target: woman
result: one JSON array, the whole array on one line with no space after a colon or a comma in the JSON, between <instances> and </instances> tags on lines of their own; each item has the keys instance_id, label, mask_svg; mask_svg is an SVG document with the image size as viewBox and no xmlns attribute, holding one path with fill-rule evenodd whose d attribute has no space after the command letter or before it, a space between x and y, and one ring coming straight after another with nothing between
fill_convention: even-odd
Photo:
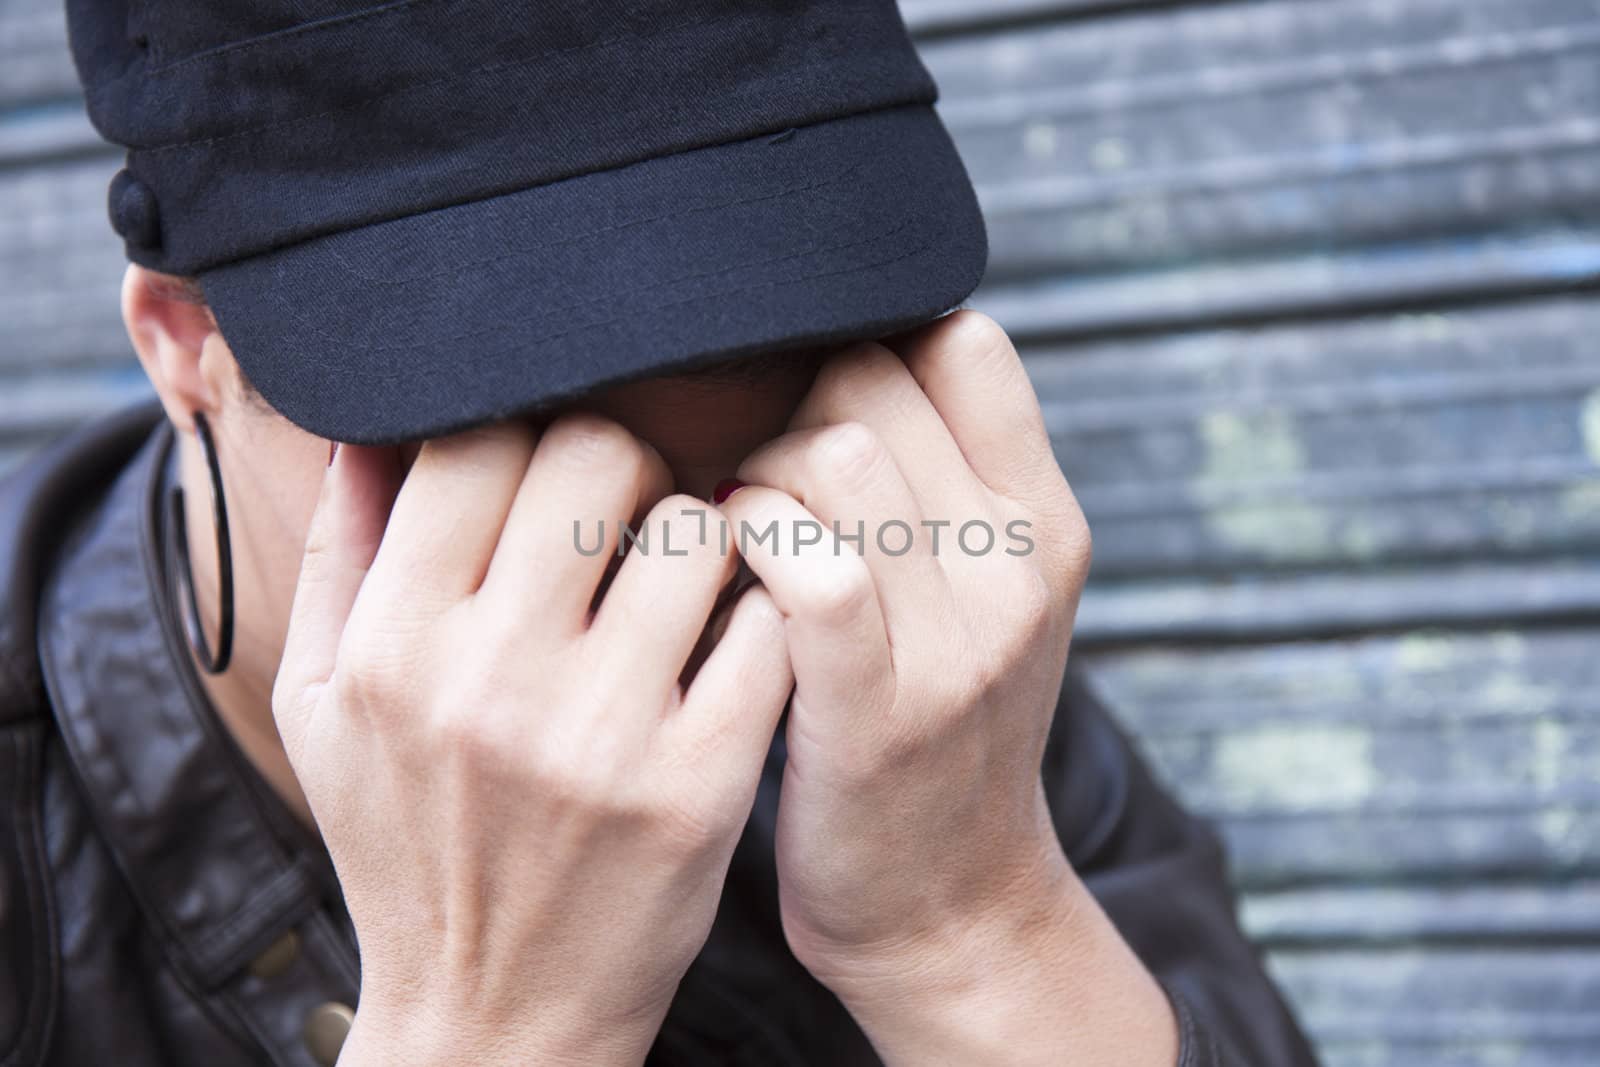
<instances>
[{"instance_id":1,"label":"woman","mask_svg":"<svg viewBox=\"0 0 1600 1067\"><path fill-rule=\"evenodd\" d=\"M0 708L6 728L0 1053L6 1064L870 1063L1301 1064L1311 1056L1235 923L1214 839L1162 795L1065 663L1090 542L1015 349L982 315L935 315L967 295L982 269L982 223L892 3L772 3L675 9L486 5L471 19L443 5L391 4L306 22L266 5L72 5L74 44L100 128L134 147L112 190L112 216L130 252L121 314L158 400L62 443L6 483ZM506 156L504 124L549 149Z\"/></svg>"},{"instance_id":2,"label":"woman","mask_svg":"<svg viewBox=\"0 0 1600 1067\"><path fill-rule=\"evenodd\" d=\"M638 1062L661 1031L658 1055L680 1062L871 1062L869 1044L886 1061L1175 1063L1180 1033L1199 1063L1214 1040L1259 1063L1307 1062L1300 1041L1235 926L1213 839L1163 798L1078 683L1049 730L1087 543L1016 357L992 322L964 312L893 342L771 364L758 381L731 369L622 386L539 428L519 421L405 448L327 448L253 396L191 291L132 266L123 293L130 333L167 416L136 410L43 457L8 486L8 732L7 987L33 1063L295 1061L303 1041L324 1057L361 990L345 1062ZM848 515L1031 519L1036 555L909 554L748 551L758 581L730 602L718 644L686 686L677 679L732 572L714 537L698 543L695 513L755 529L814 514L825 527ZM630 550L620 568L574 549L572 524L620 514L675 531L674 555ZM223 652L216 531L200 411L225 492L233 616ZM786 768L766 748L796 676ZM703 498L728 470L750 484L712 505ZM186 588L197 588L201 614L185 638Z\"/></svg>"}]
</instances>

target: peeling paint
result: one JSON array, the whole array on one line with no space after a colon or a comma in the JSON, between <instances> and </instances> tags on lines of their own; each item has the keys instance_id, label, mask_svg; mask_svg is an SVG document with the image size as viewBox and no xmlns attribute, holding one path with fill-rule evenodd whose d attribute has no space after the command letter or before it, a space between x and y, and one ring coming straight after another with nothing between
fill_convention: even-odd
<instances>
[{"instance_id":1,"label":"peeling paint","mask_svg":"<svg viewBox=\"0 0 1600 1067\"><path fill-rule=\"evenodd\" d=\"M1112 172L1125 169L1128 164L1128 155L1126 146L1121 140L1114 138L1106 138L1097 142L1092 149L1091 160L1094 167L1101 172Z\"/></svg>"},{"instance_id":2,"label":"peeling paint","mask_svg":"<svg viewBox=\"0 0 1600 1067\"><path fill-rule=\"evenodd\" d=\"M1578 813L1569 807L1548 807L1538 812L1534 821L1535 830L1544 845L1556 856L1564 860L1580 862L1585 858L1583 844L1575 832L1579 825Z\"/></svg>"},{"instance_id":3,"label":"peeling paint","mask_svg":"<svg viewBox=\"0 0 1600 1067\"><path fill-rule=\"evenodd\" d=\"M1600 480L1582 480L1568 487L1561 493L1560 504L1563 518L1572 523L1600 521ZM1579 406L1578 427L1585 456L1595 467L1600 468L1600 389L1594 389L1587 394Z\"/></svg>"},{"instance_id":4,"label":"peeling paint","mask_svg":"<svg viewBox=\"0 0 1600 1067\"><path fill-rule=\"evenodd\" d=\"M1551 710L1560 702L1563 690L1559 685L1537 681L1522 671L1509 667L1496 671L1487 678L1480 691L1484 705L1509 713L1538 714Z\"/></svg>"},{"instance_id":5,"label":"peeling paint","mask_svg":"<svg viewBox=\"0 0 1600 1067\"><path fill-rule=\"evenodd\" d=\"M1267 806L1292 810L1328 807L1347 807L1360 803L1372 793L1379 778L1372 759L1372 736L1369 730L1353 726L1320 725L1308 727L1265 727L1220 738L1213 753L1213 772L1219 789L1230 804L1253 808Z\"/></svg>"},{"instance_id":6,"label":"peeling paint","mask_svg":"<svg viewBox=\"0 0 1600 1067\"><path fill-rule=\"evenodd\" d=\"M1600 480L1580 482L1565 489L1561 496L1561 511L1564 519L1572 523L1600 521Z\"/></svg>"},{"instance_id":7,"label":"peeling paint","mask_svg":"<svg viewBox=\"0 0 1600 1067\"><path fill-rule=\"evenodd\" d=\"M1600 468L1600 387L1589 392L1581 404L1579 419L1580 430L1585 452L1591 463Z\"/></svg>"},{"instance_id":8,"label":"peeling paint","mask_svg":"<svg viewBox=\"0 0 1600 1067\"><path fill-rule=\"evenodd\" d=\"M1417 632L1404 635L1399 639L1395 651L1395 661L1398 668L1407 673L1430 673L1450 669L1459 661L1461 650L1458 641L1453 635L1439 632Z\"/></svg>"},{"instance_id":9,"label":"peeling paint","mask_svg":"<svg viewBox=\"0 0 1600 1067\"><path fill-rule=\"evenodd\" d=\"M1338 539L1339 546L1347 557L1357 560L1375 560L1381 556L1385 545L1383 536L1374 524L1357 515L1347 515L1341 524Z\"/></svg>"},{"instance_id":10,"label":"peeling paint","mask_svg":"<svg viewBox=\"0 0 1600 1067\"><path fill-rule=\"evenodd\" d=\"M1247 417L1226 410L1205 413L1198 426L1204 453L1201 471L1196 480L1197 488L1228 487L1263 478L1292 479L1305 472L1304 450L1289 418L1275 412ZM1206 523L1215 535L1230 546L1254 550L1274 558L1304 558L1325 552L1333 537L1327 512L1302 500L1287 498L1281 500L1206 508Z\"/></svg>"},{"instance_id":11,"label":"peeling paint","mask_svg":"<svg viewBox=\"0 0 1600 1067\"><path fill-rule=\"evenodd\" d=\"M1533 786L1541 796L1547 796L1554 792L1561 783L1570 745L1569 731L1565 725L1557 721L1547 719L1535 722L1531 727L1532 745L1529 768Z\"/></svg>"},{"instance_id":12,"label":"peeling paint","mask_svg":"<svg viewBox=\"0 0 1600 1067\"><path fill-rule=\"evenodd\" d=\"M1049 159L1055 156L1058 146L1057 129L1053 123L1037 121L1026 125L1023 134L1023 146L1026 156L1035 159Z\"/></svg>"},{"instance_id":13,"label":"peeling paint","mask_svg":"<svg viewBox=\"0 0 1600 1067\"><path fill-rule=\"evenodd\" d=\"M1435 313L1420 316L1419 325L1419 332L1424 340L1431 343L1438 344L1445 342L1453 336L1454 332L1451 322L1445 315Z\"/></svg>"}]
</instances>

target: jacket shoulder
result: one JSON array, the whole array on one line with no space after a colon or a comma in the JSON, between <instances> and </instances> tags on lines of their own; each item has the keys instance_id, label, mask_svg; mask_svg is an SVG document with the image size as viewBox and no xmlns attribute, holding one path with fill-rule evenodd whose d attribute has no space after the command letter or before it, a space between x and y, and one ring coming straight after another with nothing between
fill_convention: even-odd
<instances>
[{"instance_id":1,"label":"jacket shoulder","mask_svg":"<svg viewBox=\"0 0 1600 1067\"><path fill-rule=\"evenodd\" d=\"M24 1067L40 1062L46 1047L54 1013L58 973L55 931L44 839L41 780L43 772L46 722L36 720L13 723L0 730L0 782L7 783L9 796L0 809L0 1067Z\"/></svg>"},{"instance_id":2,"label":"jacket shoulder","mask_svg":"<svg viewBox=\"0 0 1600 1067\"><path fill-rule=\"evenodd\" d=\"M0 481L0 782L7 786L0 807L0 1067L31 1067L46 1056L59 993L60 963L46 837L45 784L48 751L54 729L37 649L39 595L45 578L79 516L96 502L158 424L159 406L149 402L88 425L43 451Z\"/></svg>"},{"instance_id":3,"label":"jacket shoulder","mask_svg":"<svg viewBox=\"0 0 1600 1067\"><path fill-rule=\"evenodd\" d=\"M0 730L13 723L44 717L48 705L36 649L38 600L43 578L59 552L76 515L98 499L145 442L161 417L159 405L150 400L88 425L52 445L0 481Z\"/></svg>"}]
</instances>

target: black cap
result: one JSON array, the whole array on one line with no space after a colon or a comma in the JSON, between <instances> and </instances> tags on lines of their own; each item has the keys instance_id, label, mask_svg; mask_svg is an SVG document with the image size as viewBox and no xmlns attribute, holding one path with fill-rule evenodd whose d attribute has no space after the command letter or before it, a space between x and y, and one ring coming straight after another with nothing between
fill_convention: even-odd
<instances>
[{"instance_id":1,"label":"black cap","mask_svg":"<svg viewBox=\"0 0 1600 1067\"><path fill-rule=\"evenodd\" d=\"M159 271L197 276L241 366L270 404L308 431L342 441L381 443L432 436L574 398L598 386L755 353L877 336L915 325L957 304L977 285L986 261L985 233L968 177L932 105L937 91L910 42L893 0L399 0L374 6L329 0L67 0L72 44L92 120L105 137L130 149L110 192L110 215L131 259Z\"/></svg>"}]
</instances>

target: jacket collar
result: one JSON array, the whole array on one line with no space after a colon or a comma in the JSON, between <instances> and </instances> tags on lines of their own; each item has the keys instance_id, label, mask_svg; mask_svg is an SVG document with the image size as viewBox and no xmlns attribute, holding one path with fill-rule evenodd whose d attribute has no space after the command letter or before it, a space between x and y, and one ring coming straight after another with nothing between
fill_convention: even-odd
<instances>
[{"instance_id":1,"label":"jacket collar","mask_svg":"<svg viewBox=\"0 0 1600 1067\"><path fill-rule=\"evenodd\" d=\"M63 741L98 829L145 913L161 933L173 962L198 989L216 989L286 931L310 915L337 884L319 842L314 847L234 744L204 695L173 607L168 581L164 500L175 454L172 428L162 420L98 505L81 519L42 591L38 619L39 659ZM352 988L358 980L353 942L346 945L344 968Z\"/></svg>"}]
</instances>

